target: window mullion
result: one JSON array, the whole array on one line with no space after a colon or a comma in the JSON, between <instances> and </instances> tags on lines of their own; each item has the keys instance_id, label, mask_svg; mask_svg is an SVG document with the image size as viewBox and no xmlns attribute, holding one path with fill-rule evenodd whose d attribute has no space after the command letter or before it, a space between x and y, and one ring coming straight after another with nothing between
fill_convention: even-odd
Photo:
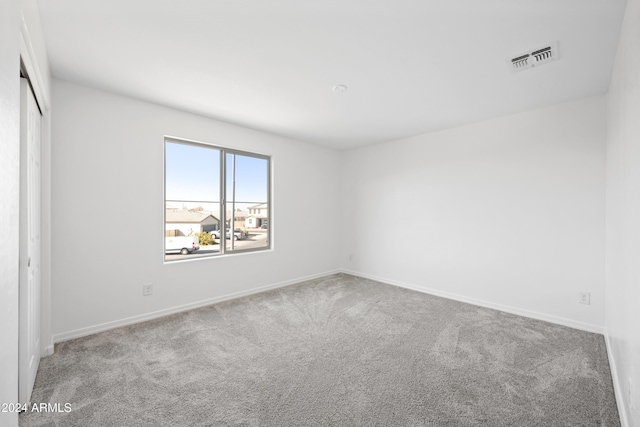
<instances>
[{"instance_id":1,"label":"window mullion","mask_svg":"<svg viewBox=\"0 0 640 427\"><path fill-rule=\"evenodd\" d=\"M219 178L220 186L221 203L220 208L220 243L219 241L220 250L219 252L222 256L225 252L226 246L226 176L226 150L220 150L220 180Z\"/></svg>"},{"instance_id":2,"label":"window mullion","mask_svg":"<svg viewBox=\"0 0 640 427\"><path fill-rule=\"evenodd\" d=\"M231 167L232 167L231 176L232 184L231 182L232 188L231 212L230 225L230 241L231 251L235 251L235 241L234 237L235 235L235 187L236 183L235 180L236 174L235 165L236 155L231 153L232 162Z\"/></svg>"}]
</instances>

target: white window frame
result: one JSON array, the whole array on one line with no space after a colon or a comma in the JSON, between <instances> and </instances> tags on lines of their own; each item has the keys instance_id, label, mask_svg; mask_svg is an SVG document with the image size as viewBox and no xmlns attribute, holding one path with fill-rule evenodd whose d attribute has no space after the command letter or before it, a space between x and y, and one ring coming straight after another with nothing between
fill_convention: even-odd
<instances>
[{"instance_id":1,"label":"white window frame","mask_svg":"<svg viewBox=\"0 0 640 427\"><path fill-rule=\"evenodd\" d=\"M265 154L236 149L204 142L165 135L163 143L163 226L166 232L166 210L167 202L195 202L190 200L167 200L166 189L167 143L181 144L207 148L220 151L220 177L219 181L220 189L220 216L219 220L220 234L219 253L207 255L197 255L192 258L178 259L167 259L165 248L165 238L163 242L164 263L171 263L184 260L201 260L254 252L272 251L272 214L273 210L272 197L272 156ZM231 204L235 201L226 201L226 185L227 177L226 154L232 154L262 159L267 161L267 224L269 224L267 228L266 246L242 249L226 249L226 241L227 203ZM233 236L235 227L230 224L230 232ZM233 237L231 241L233 248Z\"/></svg>"}]
</instances>

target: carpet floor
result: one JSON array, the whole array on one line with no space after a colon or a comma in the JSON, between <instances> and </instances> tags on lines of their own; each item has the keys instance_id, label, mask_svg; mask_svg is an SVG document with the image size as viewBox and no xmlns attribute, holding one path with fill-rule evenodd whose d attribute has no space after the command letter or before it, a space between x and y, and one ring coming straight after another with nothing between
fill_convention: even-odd
<instances>
[{"instance_id":1,"label":"carpet floor","mask_svg":"<svg viewBox=\"0 0 640 427\"><path fill-rule=\"evenodd\" d=\"M339 274L57 344L55 354L41 360L31 402L61 404L58 412L25 412L20 415L20 426L456 426L620 426L603 336L420 293L344 274ZM64 412L64 403L71 403L71 412Z\"/></svg>"}]
</instances>

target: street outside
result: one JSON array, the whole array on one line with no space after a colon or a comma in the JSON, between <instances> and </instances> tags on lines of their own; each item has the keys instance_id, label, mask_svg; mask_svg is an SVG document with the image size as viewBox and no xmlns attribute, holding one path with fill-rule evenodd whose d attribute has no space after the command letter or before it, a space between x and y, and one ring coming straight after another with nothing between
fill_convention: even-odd
<instances>
[{"instance_id":1,"label":"street outside","mask_svg":"<svg viewBox=\"0 0 640 427\"><path fill-rule=\"evenodd\" d=\"M248 231L248 236L243 239L233 241L233 250L241 250L255 248L262 248L268 246L266 241L268 234L268 230L264 229L252 229ZM185 255L177 254L165 254L165 261L192 259L214 255L220 253L220 246L219 248L220 239L215 239L218 244L212 245L202 245L199 250L195 251L190 254ZM227 238L225 249L228 254L232 249L232 240Z\"/></svg>"}]
</instances>

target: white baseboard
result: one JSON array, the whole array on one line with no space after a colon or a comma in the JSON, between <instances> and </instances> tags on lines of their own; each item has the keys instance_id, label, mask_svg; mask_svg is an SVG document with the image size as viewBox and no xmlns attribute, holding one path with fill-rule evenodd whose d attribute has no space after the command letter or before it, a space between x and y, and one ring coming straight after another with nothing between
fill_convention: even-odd
<instances>
[{"instance_id":1,"label":"white baseboard","mask_svg":"<svg viewBox=\"0 0 640 427\"><path fill-rule=\"evenodd\" d=\"M549 322L576 329L594 333L603 334L604 328L600 326L538 312L478 299L442 291L426 287L418 286L372 275L352 271L345 269L340 269L341 272L355 276L369 279L384 283L432 295L500 311L521 316Z\"/></svg>"},{"instance_id":2,"label":"white baseboard","mask_svg":"<svg viewBox=\"0 0 640 427\"><path fill-rule=\"evenodd\" d=\"M620 382L616 363L611 346L610 337L606 328L604 335L608 358L611 373L616 401L621 424L622 427L629 427L629 423L627 417L626 406L626 402L623 397L624 393L622 386Z\"/></svg>"},{"instance_id":3,"label":"white baseboard","mask_svg":"<svg viewBox=\"0 0 640 427\"><path fill-rule=\"evenodd\" d=\"M54 344L50 344L50 345L45 346L42 352L43 353L42 356L44 357L52 355L54 352Z\"/></svg>"},{"instance_id":4,"label":"white baseboard","mask_svg":"<svg viewBox=\"0 0 640 427\"><path fill-rule=\"evenodd\" d=\"M277 283L258 287L243 291L208 299L169 308L100 324L74 330L53 335L53 342L57 343L86 336L120 327L138 323L197 308L206 306L225 301L231 300L258 293L287 286L306 281L328 276L339 273L341 270L336 270L327 272L306 276ZM53 345L50 353L53 354Z\"/></svg>"}]
</instances>

